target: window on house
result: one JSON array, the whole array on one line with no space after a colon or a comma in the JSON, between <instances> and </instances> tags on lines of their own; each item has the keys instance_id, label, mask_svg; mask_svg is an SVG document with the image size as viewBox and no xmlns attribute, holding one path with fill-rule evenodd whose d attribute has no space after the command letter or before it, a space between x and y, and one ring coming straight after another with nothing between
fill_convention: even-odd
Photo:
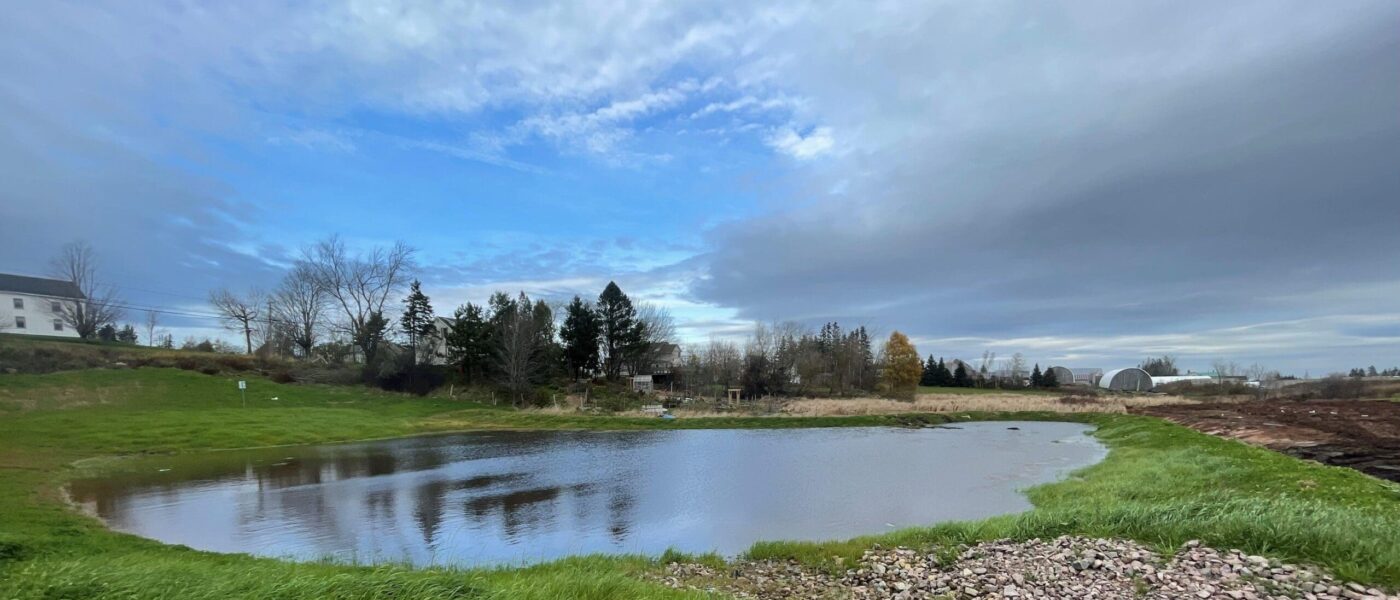
<instances>
[{"instance_id":1,"label":"window on house","mask_svg":"<svg viewBox=\"0 0 1400 600\"><path fill-rule=\"evenodd\" d=\"M25 317L15 317L15 327L18 329L26 329L26 321Z\"/></svg>"},{"instance_id":2,"label":"window on house","mask_svg":"<svg viewBox=\"0 0 1400 600\"><path fill-rule=\"evenodd\" d=\"M59 313L61 310L61 303L57 301L51 301L51 312L55 313Z\"/></svg>"},{"instance_id":3,"label":"window on house","mask_svg":"<svg viewBox=\"0 0 1400 600\"><path fill-rule=\"evenodd\" d=\"M54 331L58 331L60 332L64 330L63 321L59 319L53 319L53 325Z\"/></svg>"},{"instance_id":4,"label":"window on house","mask_svg":"<svg viewBox=\"0 0 1400 600\"><path fill-rule=\"evenodd\" d=\"M22 298L13 298L13 307L16 309L24 309L24 302Z\"/></svg>"}]
</instances>

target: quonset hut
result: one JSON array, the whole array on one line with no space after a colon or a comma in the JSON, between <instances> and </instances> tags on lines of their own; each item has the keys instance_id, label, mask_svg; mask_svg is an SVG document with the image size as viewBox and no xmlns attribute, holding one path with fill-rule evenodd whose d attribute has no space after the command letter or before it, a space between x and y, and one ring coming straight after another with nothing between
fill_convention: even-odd
<instances>
[{"instance_id":1,"label":"quonset hut","mask_svg":"<svg viewBox=\"0 0 1400 600\"><path fill-rule=\"evenodd\" d=\"M1112 370L1104 373L1098 384L1101 388L1119 391L1150 391L1154 385L1152 376L1142 369L1134 367L1125 368Z\"/></svg>"},{"instance_id":2,"label":"quonset hut","mask_svg":"<svg viewBox=\"0 0 1400 600\"><path fill-rule=\"evenodd\" d=\"M1068 368L1060 366L1052 366L1047 369L1047 372L1053 372L1057 383L1061 385L1069 385L1075 383L1074 373Z\"/></svg>"}]
</instances>

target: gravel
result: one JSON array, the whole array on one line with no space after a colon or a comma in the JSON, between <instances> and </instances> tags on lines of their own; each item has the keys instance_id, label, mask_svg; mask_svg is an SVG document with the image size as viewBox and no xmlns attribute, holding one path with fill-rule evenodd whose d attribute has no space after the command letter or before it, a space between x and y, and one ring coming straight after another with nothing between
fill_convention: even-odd
<instances>
[{"instance_id":1,"label":"gravel","mask_svg":"<svg viewBox=\"0 0 1400 600\"><path fill-rule=\"evenodd\" d=\"M672 587L730 594L743 598L775 599L780 598L828 599L849 598L854 600L938 598L1017 599L1229 599L1262 600L1291 599L1328 600L1345 599L1400 600L1400 595L1387 595L1381 590L1338 580L1318 568L1281 563L1235 550L1221 551L1189 541L1169 560L1132 541L1067 537L1050 540L992 541L965 548L959 554L922 553L906 548L875 548L864 553L858 565L843 575L832 575L787 562L763 561L740 562L720 570L700 564L670 564L659 580Z\"/></svg>"}]
</instances>

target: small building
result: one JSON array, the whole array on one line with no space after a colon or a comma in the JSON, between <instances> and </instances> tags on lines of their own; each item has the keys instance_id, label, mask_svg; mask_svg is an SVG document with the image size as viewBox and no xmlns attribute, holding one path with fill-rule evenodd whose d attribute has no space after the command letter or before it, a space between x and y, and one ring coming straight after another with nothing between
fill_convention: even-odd
<instances>
[{"instance_id":1,"label":"small building","mask_svg":"<svg viewBox=\"0 0 1400 600\"><path fill-rule=\"evenodd\" d=\"M1150 391L1154 386L1152 376L1142 369L1133 367L1110 370L1102 375L1099 381L1098 387L1118 391L1137 391L1141 392Z\"/></svg>"},{"instance_id":2,"label":"small building","mask_svg":"<svg viewBox=\"0 0 1400 600\"><path fill-rule=\"evenodd\" d=\"M654 384L652 375L635 375L631 377L633 392L648 394L653 391Z\"/></svg>"},{"instance_id":3,"label":"small building","mask_svg":"<svg viewBox=\"0 0 1400 600\"><path fill-rule=\"evenodd\" d=\"M1053 373L1057 383L1061 385L1070 385L1076 383L1076 379L1072 370L1066 367L1060 366L1052 366L1046 369L1045 373Z\"/></svg>"},{"instance_id":4,"label":"small building","mask_svg":"<svg viewBox=\"0 0 1400 600\"><path fill-rule=\"evenodd\" d=\"M63 317L65 309L70 309L87 298L75 283L71 281L0 273L0 333L77 338L79 333L68 325Z\"/></svg>"}]
</instances>

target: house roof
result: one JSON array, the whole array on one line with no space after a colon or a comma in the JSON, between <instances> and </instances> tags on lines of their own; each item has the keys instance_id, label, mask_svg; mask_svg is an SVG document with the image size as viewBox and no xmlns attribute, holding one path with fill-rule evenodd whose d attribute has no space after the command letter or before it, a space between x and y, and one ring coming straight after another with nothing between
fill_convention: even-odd
<instances>
[{"instance_id":1,"label":"house roof","mask_svg":"<svg viewBox=\"0 0 1400 600\"><path fill-rule=\"evenodd\" d=\"M70 281L0 273L0 291L64 298L85 299L85 297L77 285Z\"/></svg>"}]
</instances>

